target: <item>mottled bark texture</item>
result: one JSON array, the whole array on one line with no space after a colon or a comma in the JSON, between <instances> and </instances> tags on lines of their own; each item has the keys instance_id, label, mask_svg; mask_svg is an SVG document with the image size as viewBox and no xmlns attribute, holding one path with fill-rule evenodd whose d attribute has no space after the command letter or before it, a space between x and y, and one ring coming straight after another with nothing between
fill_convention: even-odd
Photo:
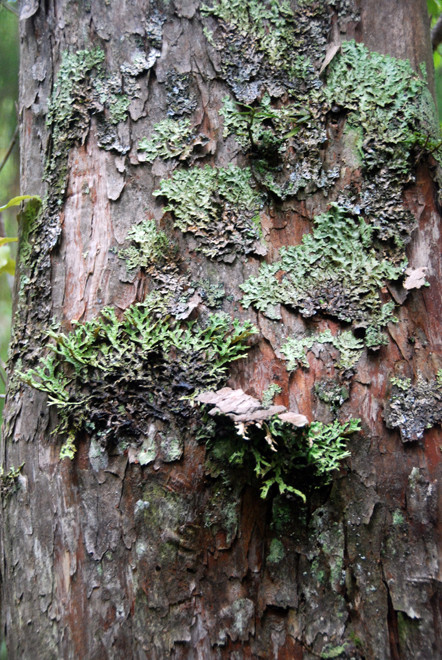
<instances>
[{"instance_id":1,"label":"mottled bark texture","mask_svg":"<svg viewBox=\"0 0 442 660\"><path fill-rule=\"evenodd\" d=\"M2 631L10 659L101 658L300 658L430 659L441 653L438 556L438 490L441 365L438 323L442 306L437 281L440 250L437 199L437 147L430 100L421 87L419 63L428 62L431 45L424 2L322 0L280 2L199 0L49 0L23 3L21 26L21 192L42 195L23 212L8 397L3 436L1 557ZM213 419L181 397L228 384L260 400L266 397L290 411L327 424L361 418L361 430L346 440L350 454L328 484L302 469L285 475L286 483L306 496L279 491L276 479L264 500L259 496L262 484L246 462L235 467L224 454L232 438L237 449L250 447L226 415ZM90 321L88 341L104 341L98 368L89 353L84 363L57 365L70 380L58 395L60 405L49 407L40 360L78 322ZM258 329L246 355L223 377L219 345L214 369L202 333L219 310L243 323L250 318ZM152 348L121 341L135 325L121 326L123 312L157 290L160 294L137 342L162 329ZM283 449L281 441L260 438L268 461ZM186 337L170 335L188 319L197 321ZM59 460L60 445L68 437L67 451L78 448L73 460ZM98 314L107 305L115 310L105 323ZM413 69L384 55L410 59ZM46 334L54 321L60 323L50 340ZM4 475L23 464L19 478ZM250 424L249 433L265 432Z\"/></svg>"}]
</instances>

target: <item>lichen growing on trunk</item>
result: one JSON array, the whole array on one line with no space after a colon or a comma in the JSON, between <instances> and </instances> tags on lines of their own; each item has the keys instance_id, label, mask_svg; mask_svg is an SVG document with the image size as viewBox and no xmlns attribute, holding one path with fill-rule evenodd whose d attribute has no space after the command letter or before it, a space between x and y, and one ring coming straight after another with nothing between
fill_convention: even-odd
<instances>
[{"instance_id":1,"label":"lichen growing on trunk","mask_svg":"<svg viewBox=\"0 0 442 660\"><path fill-rule=\"evenodd\" d=\"M77 325L66 335L56 327L47 334L55 341L46 347L51 351L36 368L20 374L23 381L49 395L49 404L56 406L61 417L59 432L78 433L83 428L105 447L117 444L125 445L148 434L148 428L153 419L170 420L175 415L190 419L195 413L189 399L199 391L218 386L226 378L226 367L230 362L244 357L247 351L246 339L256 331L250 322L240 323L235 319L232 324L224 313L210 314L204 323L189 322L181 324L167 314L167 301L152 293L144 302L128 307L120 320L113 308L104 308L99 318ZM67 442L72 448L72 435Z\"/></svg>"}]
</instances>

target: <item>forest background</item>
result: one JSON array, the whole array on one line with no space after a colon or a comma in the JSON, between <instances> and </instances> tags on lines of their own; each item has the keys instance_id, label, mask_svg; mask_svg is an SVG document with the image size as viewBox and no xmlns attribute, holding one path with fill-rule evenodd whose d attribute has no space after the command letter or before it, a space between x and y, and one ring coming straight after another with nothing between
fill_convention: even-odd
<instances>
[{"instance_id":1,"label":"forest background","mask_svg":"<svg viewBox=\"0 0 442 660\"><path fill-rule=\"evenodd\" d=\"M18 1L0 0L0 206L19 194L32 194L33 191L19 191L19 147L17 130L19 50L18 23ZM13 266L16 249L15 243L0 245L0 422L3 408L6 380L5 364L7 360L8 347L11 328L13 277ZM442 44L440 44L434 53L435 79L436 96L439 113L439 118L442 128ZM17 226L16 219L17 209L13 207L0 213L0 237L17 236ZM442 13L442 0L427 0L429 15L429 30Z\"/></svg>"}]
</instances>

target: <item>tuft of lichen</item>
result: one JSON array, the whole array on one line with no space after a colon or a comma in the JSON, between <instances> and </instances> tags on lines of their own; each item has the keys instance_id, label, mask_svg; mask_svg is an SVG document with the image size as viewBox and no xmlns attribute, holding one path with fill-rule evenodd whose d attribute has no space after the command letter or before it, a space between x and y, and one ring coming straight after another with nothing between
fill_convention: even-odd
<instances>
[{"instance_id":1,"label":"tuft of lichen","mask_svg":"<svg viewBox=\"0 0 442 660\"><path fill-rule=\"evenodd\" d=\"M151 163L157 158L186 160L190 156L197 146L204 146L208 141L208 137L197 133L192 127L189 119L187 118L177 120L168 118L155 125L151 139L143 138L138 145L138 151L143 153L143 156L146 161Z\"/></svg>"},{"instance_id":2,"label":"tuft of lichen","mask_svg":"<svg viewBox=\"0 0 442 660\"><path fill-rule=\"evenodd\" d=\"M127 238L133 244L119 252L120 258L125 259L128 270L132 270L140 267L149 272L163 264L170 258L171 248L169 240L165 233L157 230L156 225L154 220L146 220L135 226L127 233Z\"/></svg>"},{"instance_id":3,"label":"tuft of lichen","mask_svg":"<svg viewBox=\"0 0 442 660\"><path fill-rule=\"evenodd\" d=\"M340 112L345 111L347 119L346 130L359 132L358 147L361 160L363 178L362 187L345 189L338 202L352 208L357 207L382 240L394 239L399 248L409 241L416 224L413 214L403 208L402 197L404 188L414 177L416 161L427 150L437 157L441 150L436 148L440 139L435 107L426 83L425 72L420 77L407 61L370 51L362 44L349 41L342 44L340 55L333 60L329 68L324 95L330 107Z\"/></svg>"},{"instance_id":4,"label":"tuft of lichen","mask_svg":"<svg viewBox=\"0 0 442 660\"><path fill-rule=\"evenodd\" d=\"M275 319L275 306L282 304L297 309L305 318L321 312L366 329L372 345L375 337L378 343L383 343L378 330L392 320L393 303L382 304L378 291L389 280L396 280L403 274L406 263L396 266L377 253L372 241L373 230L362 218L351 215L337 205L331 205L330 211L314 218L313 232L304 236L301 245L284 247L280 251L281 261L262 265L257 277L250 277L241 287L245 294L241 303L246 307L252 306Z\"/></svg>"},{"instance_id":5,"label":"tuft of lichen","mask_svg":"<svg viewBox=\"0 0 442 660\"><path fill-rule=\"evenodd\" d=\"M165 197L168 202L164 210L172 213L174 225L182 231L193 233L198 243L198 250L210 258L227 258L236 252L248 254L254 251L256 242L260 239L258 224L262 200L251 184L251 174L249 169L236 167L220 168L207 166L203 168L181 169L174 172L170 178L162 180L159 189L152 194Z\"/></svg>"},{"instance_id":6,"label":"tuft of lichen","mask_svg":"<svg viewBox=\"0 0 442 660\"><path fill-rule=\"evenodd\" d=\"M276 383L271 383L264 391L262 395L262 408L269 408L273 403L274 397L282 392L282 388Z\"/></svg>"},{"instance_id":7,"label":"tuft of lichen","mask_svg":"<svg viewBox=\"0 0 442 660\"><path fill-rule=\"evenodd\" d=\"M212 46L219 51L222 63L221 73L238 101L245 103L252 103L266 91L273 97L281 97L285 92L297 96L319 84L314 65L324 56L330 25L329 3L312 3L294 8L285 0L213 0L209 3L203 4L200 10L203 16L210 16L216 19L216 25L208 23L204 32Z\"/></svg>"},{"instance_id":8,"label":"tuft of lichen","mask_svg":"<svg viewBox=\"0 0 442 660\"><path fill-rule=\"evenodd\" d=\"M131 305L119 319L114 308L104 308L100 316L83 324L75 324L72 332L64 333L57 326L47 334L51 340L47 345L49 352L36 368L19 375L25 383L48 394L50 405L55 405L61 418L60 431L71 431L68 448L72 449L72 434L82 429L90 433L103 446L126 440L138 442L148 434L148 428L153 419L168 420L173 416L192 417L194 410L189 403L189 397L199 391L217 386L224 381L228 363L246 356L246 340L256 330L247 320L243 325L221 313L209 315L204 324L193 322L182 324L167 313L167 304L161 295L150 294L143 303Z\"/></svg>"},{"instance_id":9,"label":"tuft of lichen","mask_svg":"<svg viewBox=\"0 0 442 660\"><path fill-rule=\"evenodd\" d=\"M289 197L313 192L318 189L328 190L340 175L338 167L326 169L323 160L323 152L327 139L324 115L318 108L322 101L317 92L313 103L313 92L308 102L304 97L279 106L273 104L268 93L255 105L236 104L229 96L225 98L220 113L224 119L224 137L233 134L238 142L249 155L255 179L259 182L260 186L283 200Z\"/></svg>"},{"instance_id":10,"label":"tuft of lichen","mask_svg":"<svg viewBox=\"0 0 442 660\"><path fill-rule=\"evenodd\" d=\"M285 343L281 346L281 352L287 361L286 367L288 371L293 371L301 366L305 368L309 367L306 354L316 344L330 344L340 352L340 358L337 364L338 368L345 369L349 369L353 368L361 357L364 346L363 340L356 338L351 331L344 331L333 336L329 329L320 333L298 337L289 337Z\"/></svg>"},{"instance_id":11,"label":"tuft of lichen","mask_svg":"<svg viewBox=\"0 0 442 660\"><path fill-rule=\"evenodd\" d=\"M410 379L392 378L391 382L392 386L391 395L384 412L384 417L387 427L399 429L402 441L407 442L421 440L426 429L442 423L442 387L437 378L431 381L427 381L422 378L418 378L417 382L412 386Z\"/></svg>"},{"instance_id":12,"label":"tuft of lichen","mask_svg":"<svg viewBox=\"0 0 442 660\"><path fill-rule=\"evenodd\" d=\"M226 479L230 471L230 478L239 479L259 487L262 499L272 496L298 497L305 503L308 490L328 484L344 459L350 455L347 446L347 437L360 430L360 420L354 418L341 424L337 419L330 424L314 421L307 427L297 428L275 416L258 425L250 423L245 429L233 429L227 420L223 418L223 423L214 430L213 437L208 441L209 463L212 474L221 475Z\"/></svg>"}]
</instances>

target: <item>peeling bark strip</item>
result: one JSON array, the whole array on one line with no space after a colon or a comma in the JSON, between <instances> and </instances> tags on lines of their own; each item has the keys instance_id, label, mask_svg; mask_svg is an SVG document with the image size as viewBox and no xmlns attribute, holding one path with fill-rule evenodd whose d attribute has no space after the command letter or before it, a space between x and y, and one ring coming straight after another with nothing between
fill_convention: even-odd
<instances>
[{"instance_id":1,"label":"peeling bark strip","mask_svg":"<svg viewBox=\"0 0 442 660\"><path fill-rule=\"evenodd\" d=\"M24 2L21 11L21 100L22 191L41 195L21 213L21 234L9 387L2 444L1 601L2 630L10 658L331 658L436 658L440 641L437 478L440 472L439 429L442 370L439 331L441 303L437 282L440 242L436 202L441 158L431 99L419 64L432 56L424 1L363 0L359 14L354 0L138 0L131 2Z\"/></svg>"}]
</instances>

